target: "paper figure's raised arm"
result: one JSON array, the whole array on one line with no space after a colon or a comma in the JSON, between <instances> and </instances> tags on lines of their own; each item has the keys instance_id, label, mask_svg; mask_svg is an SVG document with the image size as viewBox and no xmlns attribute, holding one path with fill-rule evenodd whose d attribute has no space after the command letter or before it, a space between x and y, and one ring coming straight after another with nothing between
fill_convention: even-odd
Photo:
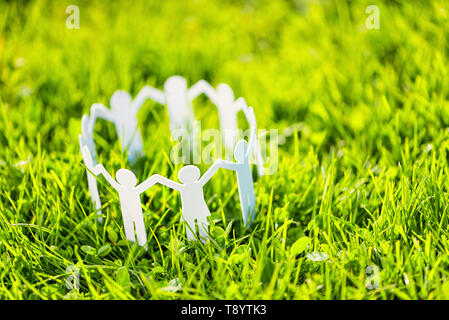
<instances>
[{"instance_id":1,"label":"paper figure's raised arm","mask_svg":"<svg viewBox=\"0 0 449 320\"><path fill-rule=\"evenodd\" d=\"M144 86L140 91L133 101L133 107L137 109L136 112L138 112L141 107L147 99L151 99L156 102L160 104L165 104L165 97L163 92L157 89L150 86Z\"/></svg>"},{"instance_id":2,"label":"paper figure's raised arm","mask_svg":"<svg viewBox=\"0 0 449 320\"><path fill-rule=\"evenodd\" d=\"M114 119L112 111L104 106L102 103L96 103L91 106L91 112L89 124L89 128L90 132L92 132L97 118L98 117L108 121L114 121Z\"/></svg>"},{"instance_id":3,"label":"paper figure's raised arm","mask_svg":"<svg viewBox=\"0 0 449 320\"><path fill-rule=\"evenodd\" d=\"M199 180L199 184L202 186L203 186L209 181L219 168L221 168L222 162L224 160L219 159L215 161L203 175Z\"/></svg>"},{"instance_id":4,"label":"paper figure's raised arm","mask_svg":"<svg viewBox=\"0 0 449 320\"><path fill-rule=\"evenodd\" d=\"M134 188L140 193L144 192L155 184L156 184L158 179L158 175L152 175L152 176L141 183L137 186Z\"/></svg>"},{"instance_id":5,"label":"paper figure's raised arm","mask_svg":"<svg viewBox=\"0 0 449 320\"><path fill-rule=\"evenodd\" d=\"M203 93L215 104L217 105L218 101L217 95L215 90L208 82L204 80L200 80L189 89L187 94L188 96L188 100L191 101Z\"/></svg>"},{"instance_id":6,"label":"paper figure's raised arm","mask_svg":"<svg viewBox=\"0 0 449 320\"><path fill-rule=\"evenodd\" d=\"M115 181L112 177L106 170L102 164L98 164L91 170L93 174L97 175L102 174L105 178L111 185L113 188L117 190L120 186L120 184Z\"/></svg>"},{"instance_id":7,"label":"paper figure's raised arm","mask_svg":"<svg viewBox=\"0 0 449 320\"><path fill-rule=\"evenodd\" d=\"M171 180L158 174L156 174L151 177L155 177L155 183L158 183L166 186L175 190L179 191L181 190L183 185L174 181Z\"/></svg>"},{"instance_id":8,"label":"paper figure's raised arm","mask_svg":"<svg viewBox=\"0 0 449 320\"><path fill-rule=\"evenodd\" d=\"M219 159L219 160L215 161L217 162L219 167L224 169L236 171L238 167L240 165L236 163L231 161Z\"/></svg>"},{"instance_id":9,"label":"paper figure's raised arm","mask_svg":"<svg viewBox=\"0 0 449 320\"><path fill-rule=\"evenodd\" d=\"M234 112L236 113L242 110L243 111L245 112L246 109L248 109L247 103L243 97L241 97L236 100L235 100L233 104L234 108Z\"/></svg>"}]
</instances>

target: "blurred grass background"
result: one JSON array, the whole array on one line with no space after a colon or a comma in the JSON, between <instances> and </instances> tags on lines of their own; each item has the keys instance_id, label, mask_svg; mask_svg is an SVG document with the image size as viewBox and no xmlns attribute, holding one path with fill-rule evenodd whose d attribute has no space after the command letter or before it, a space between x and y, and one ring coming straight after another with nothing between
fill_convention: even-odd
<instances>
[{"instance_id":1,"label":"blurred grass background","mask_svg":"<svg viewBox=\"0 0 449 320\"><path fill-rule=\"evenodd\" d=\"M449 117L448 51L449 5L446 1L169 1L21 1L0 3L0 160L0 298L109 298L344 299L440 299L449 297L448 273L447 160ZM211 230L214 240L206 245L187 243L180 225L180 195L157 186L143 197L150 249L147 253L124 240L117 194L103 182L100 186L106 220L104 227L95 223L78 146L81 116L96 102L107 104L115 89L128 90L134 97L145 84L161 88L165 80L174 73L184 76L190 85L203 78L215 86L223 81L255 108L259 128L284 130L293 126L297 129L280 147L278 173L256 180L259 216L249 231L240 227L237 192L233 175L225 172L209 184L206 193L214 220ZM148 101L140 114L147 157L133 168L139 178L156 172L175 178L177 170L167 160L171 145L165 108ZM95 129L100 158L110 172L127 166L111 125L101 121ZM195 106L196 115L207 125L217 127L212 105L202 98ZM81 290L66 290L67 266L76 265L81 269ZM365 8L374 3L380 9L380 30L367 30ZM80 8L80 29L66 29L66 6L73 4ZM372 279L366 268L373 265L379 269L379 286L371 290L365 281Z\"/></svg>"}]
</instances>

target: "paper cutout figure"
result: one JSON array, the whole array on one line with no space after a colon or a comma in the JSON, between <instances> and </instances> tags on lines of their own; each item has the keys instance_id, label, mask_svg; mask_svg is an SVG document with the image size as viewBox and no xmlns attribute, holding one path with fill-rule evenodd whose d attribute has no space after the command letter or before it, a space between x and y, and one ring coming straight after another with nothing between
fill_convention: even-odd
<instances>
[{"instance_id":1,"label":"paper cutout figure","mask_svg":"<svg viewBox=\"0 0 449 320\"><path fill-rule=\"evenodd\" d=\"M143 155L143 144L140 129L138 126L137 114L147 98L151 98L158 102L163 101L157 90L146 85L138 94L134 100L128 92L121 90L115 91L110 100L111 109L106 108L103 104L99 103L93 105L91 111L91 116L94 122L97 117L113 122L116 128L117 135L122 143L122 150L128 153L128 161L132 164L140 157Z\"/></svg>"},{"instance_id":2,"label":"paper cutout figure","mask_svg":"<svg viewBox=\"0 0 449 320\"><path fill-rule=\"evenodd\" d=\"M191 102L188 98L188 93L187 82L183 77L176 75L167 79L164 84L165 102L167 106L167 110L169 115L170 127L171 133L175 130L182 129L190 130L193 128L194 116Z\"/></svg>"},{"instance_id":3,"label":"paper cutout figure","mask_svg":"<svg viewBox=\"0 0 449 320\"><path fill-rule=\"evenodd\" d=\"M217 86L216 91L206 80L201 80L189 89L189 100L191 101L202 93L206 95L218 109L220 125L220 129L222 133L224 145L227 150L234 150L235 144L237 138L238 128L237 115L239 111L245 111L248 107L244 98L235 99L233 91L227 84L222 83ZM259 177L264 175L264 170L263 161L258 141L256 138L255 147L255 154Z\"/></svg>"},{"instance_id":4,"label":"paper cutout figure","mask_svg":"<svg viewBox=\"0 0 449 320\"><path fill-rule=\"evenodd\" d=\"M250 129L251 134L254 136L254 150L251 152L254 153L259 176L263 176L265 171L264 169L264 165L257 133L257 124L253 109L250 110L251 120L249 120L248 115L249 106L246 103L245 99L241 97L235 101L236 104L241 105L238 109L243 111L248 122ZM251 155L249 159L251 161Z\"/></svg>"},{"instance_id":5,"label":"paper cutout figure","mask_svg":"<svg viewBox=\"0 0 449 320\"><path fill-rule=\"evenodd\" d=\"M137 179L133 172L127 169L119 169L116 173L116 180L108 173L102 164L99 164L92 168L91 167L91 172L96 175L102 174L114 189L116 189L119 194L126 239L132 241L136 241L136 235L137 237L137 243L141 246L145 246L147 239L142 210L140 196L141 194L156 183L156 177L152 176L140 184L136 186ZM84 152L88 152L88 148L84 148Z\"/></svg>"},{"instance_id":6,"label":"paper cutout figure","mask_svg":"<svg viewBox=\"0 0 449 320\"><path fill-rule=\"evenodd\" d=\"M192 105L192 100L202 92L196 89L202 88L201 81L196 84L189 89L188 88L186 79L178 75L174 75L167 79L164 84L164 90L163 92L157 89L150 87L146 90L151 90L152 95L151 98L158 103L166 105L170 123L169 127L172 135L178 130L184 130L188 132L190 131L190 139L192 142L190 146L192 150L196 150L196 143L194 128L194 113Z\"/></svg>"},{"instance_id":7,"label":"paper cutout figure","mask_svg":"<svg viewBox=\"0 0 449 320\"><path fill-rule=\"evenodd\" d=\"M206 80L201 80L188 89L186 79L179 75L175 75L167 79L164 84L164 92L155 88L149 86L145 86L134 100L134 104L138 108L149 98L161 104L166 104L170 123L170 130L172 133L178 130L193 130L195 118L192 105L192 101L201 94L205 94L217 107L219 113L220 127L223 134L224 145L227 150L233 150L235 143L238 130L237 119L237 113L248 108L247 104L242 97L234 101L234 94L232 90L227 84L223 83L219 84L216 91ZM258 173L261 177L264 173L263 161L258 141L256 140L255 148L256 162L258 169ZM195 143L194 134L196 134L192 131L192 142ZM195 149L194 144L191 148Z\"/></svg>"},{"instance_id":8,"label":"paper cutout figure","mask_svg":"<svg viewBox=\"0 0 449 320\"><path fill-rule=\"evenodd\" d=\"M232 151L235 145L235 140L238 129L237 120L237 112L243 109L243 105L240 103L235 103L233 90L228 85L223 83L218 85L216 90L204 80L200 80L196 85L192 86L189 93L192 95L188 98L191 100L203 93L216 105L219 114L220 128L222 132L225 148Z\"/></svg>"},{"instance_id":9,"label":"paper cutout figure","mask_svg":"<svg viewBox=\"0 0 449 320\"><path fill-rule=\"evenodd\" d=\"M199 94L192 93L192 88L188 90L186 79L178 75L168 77L164 84L164 91L148 86L144 87L134 101L136 105L141 105L146 98L150 98L156 102L166 105L170 123L169 127L172 134L177 130L182 130L191 131L191 138L194 144L195 141L193 129L195 119L191 101ZM193 144L191 147L194 148Z\"/></svg>"},{"instance_id":10,"label":"paper cutout figure","mask_svg":"<svg viewBox=\"0 0 449 320\"><path fill-rule=\"evenodd\" d=\"M135 106L139 107L142 106L147 99L151 99L156 102L160 104L165 104L165 97L163 92L157 89L147 85L148 86L144 86L135 98L133 102Z\"/></svg>"},{"instance_id":11,"label":"paper cutout figure","mask_svg":"<svg viewBox=\"0 0 449 320\"><path fill-rule=\"evenodd\" d=\"M257 127L253 108L251 106L245 113L246 116L251 125L251 135L248 143L243 139L238 142L235 148L234 155L237 162L235 162L224 160L217 160L221 168L223 168L235 171L237 175L237 179L242 216L244 225L248 227L254 219L256 214L256 201L250 161L251 155L254 149L255 140L257 135Z\"/></svg>"},{"instance_id":12,"label":"paper cutout figure","mask_svg":"<svg viewBox=\"0 0 449 320\"><path fill-rule=\"evenodd\" d=\"M208 217L210 212L204 199L203 188L219 168L223 168L236 171L243 221L245 226L249 226L256 213L256 201L250 163L251 157L255 152L259 175L263 175L263 164L257 137L257 126L253 108L248 106L243 98L235 99L231 88L225 84L218 85L216 90L203 79L188 89L186 80L180 76L172 76L164 83L164 92L146 85L133 100L127 91L116 91L110 99L111 110L99 103L92 105L90 117L85 114L82 119L82 133L79 137L81 151L86 168L90 194L94 205L100 215L101 204L95 175L102 174L105 178L119 193L126 239L136 241L143 247L146 243L146 235L140 199L140 194L156 183L161 184L181 192L183 219L187 224L187 240L194 240L196 231L195 222L199 227L199 234L201 241L208 240ZM97 164L93 134L96 118L99 117L114 123L124 151L128 150L128 160L132 163L142 155L142 137L138 127L137 114L144 101L149 98L159 103L167 105L171 131L178 129L193 129L194 116L191 101L202 93L206 94L217 107L226 148L232 148L237 132L237 113L242 109L250 126L250 137L248 142L241 140L235 145L234 154L236 162L218 159L202 177L198 168L192 165L184 166L178 173L179 183L155 174L137 186L137 178L130 170L121 169L116 172L116 181L101 164Z\"/></svg>"},{"instance_id":13,"label":"paper cutout figure","mask_svg":"<svg viewBox=\"0 0 449 320\"><path fill-rule=\"evenodd\" d=\"M174 130L183 129L188 130L193 128L194 118L194 114L191 102L205 90L207 82L203 80L201 80L194 85L188 90L186 79L178 75L174 75L167 79L164 84L164 90L163 92L155 88L149 87L147 85L147 91L152 93L147 95L160 104L166 104L170 123L170 131L174 133Z\"/></svg>"},{"instance_id":14,"label":"paper cutout figure","mask_svg":"<svg viewBox=\"0 0 449 320\"><path fill-rule=\"evenodd\" d=\"M112 95L110 101L111 110L113 111L114 124L115 124L117 133L120 138L122 145L122 150L128 152L128 161L133 164L137 159L143 155L143 144L140 129L138 126L137 114L140 107L135 106L129 93L128 92L119 90Z\"/></svg>"},{"instance_id":15,"label":"paper cutout figure","mask_svg":"<svg viewBox=\"0 0 449 320\"><path fill-rule=\"evenodd\" d=\"M170 123L170 131L174 133L174 130L183 129L187 130L193 127L194 118L193 109L191 105L191 100L188 99L189 93L186 79L178 75L168 77L164 84L164 91L148 86L144 87L142 94L142 98L136 97L136 104L143 103L144 99L148 97L161 104L166 104Z\"/></svg>"},{"instance_id":16,"label":"paper cutout figure","mask_svg":"<svg viewBox=\"0 0 449 320\"><path fill-rule=\"evenodd\" d=\"M154 175L156 183L159 183L180 192L182 205L182 215L183 219L187 224L186 229L186 233L188 240L195 240L195 219L197 223L199 231L200 241L203 242L209 238L208 233L208 227L209 223L207 219L210 215L210 212L204 198L203 187L212 177L219 168L217 160L204 174L200 179L200 169L193 165L184 166L178 173L178 179L183 183L178 183L160 175Z\"/></svg>"},{"instance_id":17,"label":"paper cutout figure","mask_svg":"<svg viewBox=\"0 0 449 320\"><path fill-rule=\"evenodd\" d=\"M85 114L82 119L82 134L79 135L79 140L80 148L83 160L86 168L90 168L96 165L96 153L95 146L93 138L93 133L89 127L89 117ZM87 169L86 171L89 191L91 198L93 206L97 212L98 217L97 220L102 224L101 211L101 201L99 195L97 183L96 179ZM87 147L88 153L83 149Z\"/></svg>"}]
</instances>

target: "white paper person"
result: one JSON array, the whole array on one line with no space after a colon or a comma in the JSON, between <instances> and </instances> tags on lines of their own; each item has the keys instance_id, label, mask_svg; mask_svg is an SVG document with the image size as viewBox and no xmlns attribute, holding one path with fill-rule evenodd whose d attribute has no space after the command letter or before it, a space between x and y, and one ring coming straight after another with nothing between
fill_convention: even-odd
<instances>
[{"instance_id":1,"label":"white paper person","mask_svg":"<svg viewBox=\"0 0 449 320\"><path fill-rule=\"evenodd\" d=\"M234 94L231 88L227 84L223 83L219 84L215 90L209 83L204 80L201 80L189 89L189 99L192 100L197 96L203 93L207 96L218 109L220 125L220 129L222 133L224 145L226 149L231 151L234 150L238 132L237 115L239 111L245 111L248 107L244 99L242 98L235 100ZM264 175L264 167L259 144L256 138L255 145L255 157L259 176Z\"/></svg>"},{"instance_id":2,"label":"white paper person","mask_svg":"<svg viewBox=\"0 0 449 320\"><path fill-rule=\"evenodd\" d=\"M182 215L183 219L186 223L186 233L188 240L196 240L195 234L196 232L195 222L197 223L200 240L203 242L209 238L208 233L208 227L209 223L207 219L211 214L204 198L203 187L212 177L219 168L218 159L204 174L200 179L200 169L193 165L188 165L182 168L178 174L178 179L183 183L178 183L162 176L158 175L154 175L156 183L159 183L180 192L182 207Z\"/></svg>"},{"instance_id":3,"label":"white paper person","mask_svg":"<svg viewBox=\"0 0 449 320\"><path fill-rule=\"evenodd\" d=\"M164 91L149 86L145 86L142 90L142 101L147 97L161 104L166 104L170 123L170 130L172 133L176 130L181 129L188 130L193 128L194 116L192 105L191 106L192 96L191 89L188 89L186 79L178 75L168 77L164 84ZM138 95L135 100L137 106L141 103Z\"/></svg>"},{"instance_id":4,"label":"white paper person","mask_svg":"<svg viewBox=\"0 0 449 320\"><path fill-rule=\"evenodd\" d=\"M254 149L255 140L257 136L257 126L253 108L244 109L244 110L251 127L251 135L248 143L243 139L238 142L235 148L234 155L236 162L221 160L217 160L221 168L232 170L236 172L243 222L245 226L249 226L256 215L256 201L250 161L252 153Z\"/></svg>"},{"instance_id":5,"label":"white paper person","mask_svg":"<svg viewBox=\"0 0 449 320\"><path fill-rule=\"evenodd\" d=\"M176 75L167 79L164 84L165 103L166 103L169 116L170 125L170 129L172 133L176 130L180 129L189 130L193 129L194 115L191 100L188 99L188 94L187 81L181 76Z\"/></svg>"},{"instance_id":6,"label":"white paper person","mask_svg":"<svg viewBox=\"0 0 449 320\"><path fill-rule=\"evenodd\" d=\"M128 92L121 90L116 91L111 97L110 102L111 109L106 108L104 105L98 103L93 105L91 111L91 117L94 122L97 117L99 117L114 123L116 129L117 135L121 141L122 151L127 152L128 160L132 165L140 157L143 155L143 144L140 129L138 126L137 114L143 104L147 98L160 99L158 93L150 87L146 86L139 93L134 100Z\"/></svg>"},{"instance_id":7,"label":"white paper person","mask_svg":"<svg viewBox=\"0 0 449 320\"><path fill-rule=\"evenodd\" d=\"M189 89L187 85L186 79L178 75L168 77L164 84L164 92L148 86L143 89L150 90L152 91L149 97L160 104L166 104L170 123L170 129L172 133L176 130L181 129L190 130L188 129L193 129L193 124L195 119L192 105L192 101L201 94L204 93L209 96L210 90L212 88L213 101L214 105L218 103L219 99L215 99L215 90L204 80L200 80ZM231 89L224 88L228 85L223 84L224 86L220 87L220 92L223 96L223 100L229 98L234 102L234 97ZM229 89L231 95L229 97Z\"/></svg>"},{"instance_id":8,"label":"white paper person","mask_svg":"<svg viewBox=\"0 0 449 320\"><path fill-rule=\"evenodd\" d=\"M90 120L88 116L84 115L82 119L81 132L82 132L79 136L80 149L84 163L87 168L92 168L96 163L96 154L94 141L93 136L93 128L89 127ZM101 201L99 195L97 183L96 178L86 168L86 173L87 177L89 192L92 200L93 206L99 216L97 219L101 224L102 221L101 214ZM83 151L84 147L90 152Z\"/></svg>"},{"instance_id":9,"label":"white paper person","mask_svg":"<svg viewBox=\"0 0 449 320\"><path fill-rule=\"evenodd\" d=\"M243 221L245 226L249 226L256 213L256 201L250 163L251 157L255 152L259 175L263 175L263 165L257 138L257 126L253 108L247 106L243 98L235 99L231 88L225 84L219 84L216 90L203 79L188 89L186 80L180 76L173 76L165 81L164 92L146 85L133 100L127 91L115 91L110 100L111 110L98 103L91 106L91 116L84 115L82 119L82 133L79 137L82 156L87 169L87 176L90 194L97 213L101 215L101 204L98 192L97 182L94 175L102 174L111 185L119 194L126 238L132 241L137 241L142 246L146 245L147 238L139 195L157 182L180 192L181 196L183 220L187 223L186 230L188 240L195 240L196 224L198 222L200 241L208 239L208 219L210 212L204 199L203 188L219 168L225 168L236 172ZM170 131L178 129L193 129L194 116L191 101L202 93L206 94L218 108L221 129L226 149L233 148L238 131L237 114L242 109L250 126L250 136L248 144L243 138L235 145L234 154L235 161L217 160L202 177L198 168L191 165L183 167L178 174L179 183L158 175L154 175L136 187L137 178L130 170L121 169L116 172L116 180L111 176L101 164L97 164L93 134L96 118L99 117L114 123L124 151L128 151L128 160L132 165L143 153L143 146L141 134L138 126L137 113L147 98L166 105L170 119Z\"/></svg>"},{"instance_id":10,"label":"white paper person","mask_svg":"<svg viewBox=\"0 0 449 320\"><path fill-rule=\"evenodd\" d=\"M156 180L155 175L149 178L140 184L136 186L137 179L133 172L127 169L119 169L116 173L116 180L107 172L102 164L99 164L94 167L89 168L93 174L97 175L102 174L112 187L117 190L119 196L126 239L135 242L137 236L137 243L141 246L145 246L147 241L147 236L145 228L142 210L140 195L142 193L155 184ZM84 147L83 152L89 153L88 147Z\"/></svg>"}]
</instances>

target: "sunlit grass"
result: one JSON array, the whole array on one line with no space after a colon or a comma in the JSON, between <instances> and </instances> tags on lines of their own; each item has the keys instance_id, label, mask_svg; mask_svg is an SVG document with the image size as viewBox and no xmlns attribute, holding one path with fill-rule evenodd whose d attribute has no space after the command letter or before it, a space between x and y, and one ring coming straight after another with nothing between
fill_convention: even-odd
<instances>
[{"instance_id":1,"label":"sunlit grass","mask_svg":"<svg viewBox=\"0 0 449 320\"><path fill-rule=\"evenodd\" d=\"M377 3L380 10L380 30L365 29L367 0L352 4L342 1L197 1L187 2L178 1L146 2L46 1L0 2L0 247L0 298L5 299L175 299L449 299L448 181L449 99L448 58L449 7L447 1ZM180 194L157 185L141 196L149 242L148 252L125 240L117 194L102 178L99 182L105 224L98 224L91 205L78 143L81 116L96 102L107 104L115 89L127 90L134 96L145 84L161 88L165 80L174 73L184 76L191 84L204 78L215 86L224 81L253 106L260 129L296 128L279 147L278 173L257 179L258 216L248 231L242 227L235 178L231 172L221 172L206 185L205 194L212 213L211 241L205 244L187 242L180 220ZM112 125L100 120L95 131L99 159L112 174L121 167L132 168L141 180L156 172L175 179L180 166L175 167L167 160L173 142L169 140L168 118L165 108L148 101L139 114L147 157L132 167L126 163ZM194 105L204 127L218 127L212 104L201 98ZM80 7L80 30L67 30L65 8L71 3ZM75 265L80 269L81 290L66 289L67 267ZM373 266L379 271L378 286L372 287Z\"/></svg>"}]
</instances>

